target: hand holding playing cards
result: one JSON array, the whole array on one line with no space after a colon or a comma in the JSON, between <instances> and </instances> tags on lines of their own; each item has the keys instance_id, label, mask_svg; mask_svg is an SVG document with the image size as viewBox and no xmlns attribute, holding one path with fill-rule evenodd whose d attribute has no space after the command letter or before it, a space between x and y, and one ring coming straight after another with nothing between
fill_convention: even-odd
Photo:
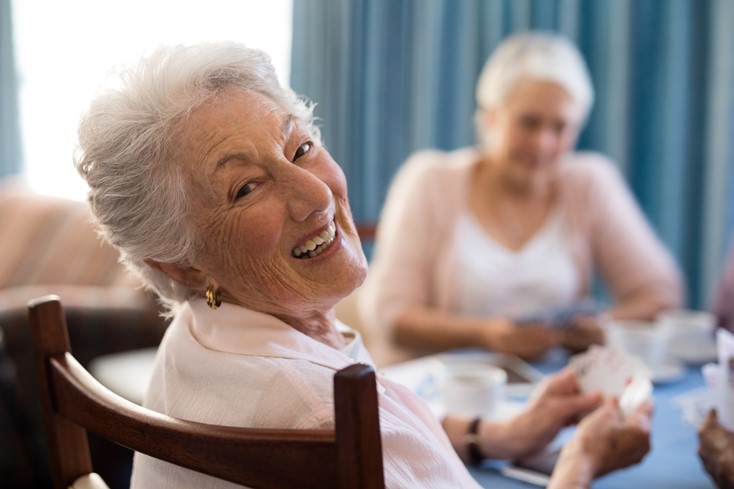
<instances>
[{"instance_id":1,"label":"hand holding playing cards","mask_svg":"<svg viewBox=\"0 0 734 489\"><path fill-rule=\"evenodd\" d=\"M546 378L541 384L530 401L527 409L510 421L510 430L513 439L507 448L511 458L519 458L534 454L545 448L556 436L560 430L595 409L601 403L601 397L598 393L580 394L578 388L575 375L573 369L565 369L560 372Z\"/></svg>"},{"instance_id":2,"label":"hand holding playing cards","mask_svg":"<svg viewBox=\"0 0 734 489\"><path fill-rule=\"evenodd\" d=\"M711 410L698 430L699 441L698 454L705 468L720 489L734 489L734 433L723 428L720 424L715 410Z\"/></svg>"},{"instance_id":3,"label":"hand holding playing cards","mask_svg":"<svg viewBox=\"0 0 734 489\"><path fill-rule=\"evenodd\" d=\"M650 449L650 420L652 413L652 402L648 400L644 402L624 418L615 398L607 398L602 405L580 423L574 436L563 448L549 485L547 489L589 488L594 478L624 467L639 463Z\"/></svg>"},{"instance_id":4,"label":"hand holding playing cards","mask_svg":"<svg viewBox=\"0 0 734 489\"><path fill-rule=\"evenodd\" d=\"M571 443L575 443L583 454L590 457L593 462L595 476L601 476L614 470L632 465L640 462L650 449L650 434L653 406L650 400L645 401L627 416L623 416L616 399L610 397L593 413L586 418L579 424L577 432Z\"/></svg>"},{"instance_id":5,"label":"hand holding playing cards","mask_svg":"<svg viewBox=\"0 0 734 489\"><path fill-rule=\"evenodd\" d=\"M572 318L570 327L561 331L561 345L569 351L573 353L583 352L593 345L603 345L605 340L605 335L602 326L602 316L598 315L583 315Z\"/></svg>"},{"instance_id":6,"label":"hand holding playing cards","mask_svg":"<svg viewBox=\"0 0 734 489\"><path fill-rule=\"evenodd\" d=\"M488 348L503 353L515 355L526 360L535 360L543 356L554 346L558 344L560 338L558 332L551 328L538 323L525 325L520 327L507 320L493 320L493 322L486 330L484 342Z\"/></svg>"}]
</instances>

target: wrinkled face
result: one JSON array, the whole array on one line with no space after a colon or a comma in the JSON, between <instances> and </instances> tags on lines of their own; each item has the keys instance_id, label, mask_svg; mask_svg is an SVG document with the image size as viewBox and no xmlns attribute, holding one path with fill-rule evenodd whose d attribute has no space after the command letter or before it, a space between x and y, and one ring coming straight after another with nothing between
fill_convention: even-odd
<instances>
[{"instance_id":1,"label":"wrinkled face","mask_svg":"<svg viewBox=\"0 0 734 489\"><path fill-rule=\"evenodd\" d=\"M202 294L208 285L219 286L225 300L259 311L282 316L306 316L315 311L326 311L364 281L367 265L352 219L348 203L345 175L327 151L315 145L305 125L262 94L230 89L218 99L195 110L186 124L180 142L177 159L188 183L192 201L191 219L204 245L185 277L186 285Z\"/></svg>"},{"instance_id":2,"label":"wrinkled face","mask_svg":"<svg viewBox=\"0 0 734 489\"><path fill-rule=\"evenodd\" d=\"M492 159L508 177L521 183L545 171L552 170L558 160L575 146L580 128L580 112L575 102L565 89L553 82L529 79L525 79L518 82L508 95L503 106L488 111L486 115L491 133L489 152Z\"/></svg>"}]
</instances>

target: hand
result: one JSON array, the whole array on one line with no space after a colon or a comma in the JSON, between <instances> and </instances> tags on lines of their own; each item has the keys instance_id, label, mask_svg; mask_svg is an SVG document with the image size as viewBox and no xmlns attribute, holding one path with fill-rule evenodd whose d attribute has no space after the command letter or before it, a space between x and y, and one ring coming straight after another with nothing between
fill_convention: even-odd
<instances>
[{"instance_id":1,"label":"hand","mask_svg":"<svg viewBox=\"0 0 734 489\"><path fill-rule=\"evenodd\" d=\"M623 418L616 399L610 397L597 409L580 423L574 437L564 448L561 458L579 458L588 460L594 477L600 476L617 469L639 463L650 449L650 430L653 405L651 401L647 401L641 405L626 418Z\"/></svg>"},{"instance_id":2,"label":"hand","mask_svg":"<svg viewBox=\"0 0 734 489\"><path fill-rule=\"evenodd\" d=\"M699 441L698 454L705 468L720 489L734 489L734 434L722 427L718 421L716 411L712 409L708 414L698 431Z\"/></svg>"},{"instance_id":3,"label":"hand","mask_svg":"<svg viewBox=\"0 0 734 489\"><path fill-rule=\"evenodd\" d=\"M592 345L603 345L605 342L605 334L602 326L603 320L601 316L583 315L574 318L570 327L562 331L560 342L562 346L572 353L577 353L585 351Z\"/></svg>"},{"instance_id":4,"label":"hand","mask_svg":"<svg viewBox=\"0 0 734 489\"><path fill-rule=\"evenodd\" d=\"M538 359L545 355L551 348L559 343L560 339L558 332L549 327L540 324L518 326L506 319L494 319L485 329L484 346L499 352L515 355L526 360L533 360Z\"/></svg>"},{"instance_id":5,"label":"hand","mask_svg":"<svg viewBox=\"0 0 734 489\"><path fill-rule=\"evenodd\" d=\"M601 402L601 395L597 393L583 395L579 393L575 375L572 369L567 368L544 379L531 398L525 411L509 421L509 432L511 437L506 446L507 458L520 458L534 454L545 448L556 436L561 429L575 422L598 407Z\"/></svg>"}]
</instances>

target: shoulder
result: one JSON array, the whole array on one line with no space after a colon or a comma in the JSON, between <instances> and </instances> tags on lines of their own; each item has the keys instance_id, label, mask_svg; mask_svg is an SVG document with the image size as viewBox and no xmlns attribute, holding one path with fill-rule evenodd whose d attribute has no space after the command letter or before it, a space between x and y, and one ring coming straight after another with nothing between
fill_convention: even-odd
<instances>
[{"instance_id":1,"label":"shoulder","mask_svg":"<svg viewBox=\"0 0 734 489\"><path fill-rule=\"evenodd\" d=\"M590 192L597 196L597 191L603 190L605 194L613 193L623 193L626 186L625 179L614 161L601 153L591 152L576 152L567 156L561 164L558 175L561 187L573 194Z\"/></svg>"},{"instance_id":2,"label":"shoulder","mask_svg":"<svg viewBox=\"0 0 734 489\"><path fill-rule=\"evenodd\" d=\"M332 385L335 367L314 361L307 355L298 356L282 349L265 354L242 351L219 351L200 343L190 329L191 318L185 309L178 312L158 351L153 375L146 400L146 406L173 416L204 422L215 422L234 426L267 427L318 428L333 417Z\"/></svg>"},{"instance_id":3,"label":"shoulder","mask_svg":"<svg viewBox=\"0 0 734 489\"><path fill-rule=\"evenodd\" d=\"M396 176L396 181L418 180L423 181L443 181L447 178L452 179L461 178L470 168L472 164L476 159L478 154L475 148L463 148L455 151L448 152L437 150L423 150L411 155L401 167Z\"/></svg>"},{"instance_id":4,"label":"shoulder","mask_svg":"<svg viewBox=\"0 0 734 489\"><path fill-rule=\"evenodd\" d=\"M149 407L173 416L208 423L215 423L246 427L319 428L332 420L333 398L332 384L335 370L303 359L264 357L201 350L194 352L188 350L184 358L179 352L165 351L158 361L163 363L163 370L154 374L146 401Z\"/></svg>"},{"instance_id":5,"label":"shoulder","mask_svg":"<svg viewBox=\"0 0 734 489\"><path fill-rule=\"evenodd\" d=\"M585 180L589 181L598 180L602 180L608 178L620 179L620 172L615 162L608 157L600 153L589 151L580 151L569 154L563 161L560 169L562 176L579 180Z\"/></svg>"}]
</instances>

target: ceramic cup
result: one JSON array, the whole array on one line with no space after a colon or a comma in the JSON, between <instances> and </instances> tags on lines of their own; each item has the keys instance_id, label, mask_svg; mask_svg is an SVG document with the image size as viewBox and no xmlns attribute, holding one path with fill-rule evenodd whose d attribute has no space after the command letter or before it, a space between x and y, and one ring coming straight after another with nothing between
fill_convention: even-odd
<instances>
[{"instance_id":1,"label":"ceramic cup","mask_svg":"<svg viewBox=\"0 0 734 489\"><path fill-rule=\"evenodd\" d=\"M714 315L708 312L692 310L671 310L660 313L657 317L657 321L668 338L668 349L673 352L692 352L710 350L715 341L715 329L716 323Z\"/></svg>"},{"instance_id":2,"label":"ceramic cup","mask_svg":"<svg viewBox=\"0 0 734 489\"><path fill-rule=\"evenodd\" d=\"M606 329L606 340L608 345L616 347L629 354L640 358L650 369L654 370L664 363L667 346L667 337L660 326L655 322L632 320L610 321Z\"/></svg>"},{"instance_id":3,"label":"ceramic cup","mask_svg":"<svg viewBox=\"0 0 734 489\"><path fill-rule=\"evenodd\" d=\"M477 363L463 363L459 364L448 365L438 381L438 391L440 399L447 414L452 414L473 417L477 416L490 417L496 414L498 406L504 399L507 380L507 375L504 369L489 364Z\"/></svg>"}]
</instances>

